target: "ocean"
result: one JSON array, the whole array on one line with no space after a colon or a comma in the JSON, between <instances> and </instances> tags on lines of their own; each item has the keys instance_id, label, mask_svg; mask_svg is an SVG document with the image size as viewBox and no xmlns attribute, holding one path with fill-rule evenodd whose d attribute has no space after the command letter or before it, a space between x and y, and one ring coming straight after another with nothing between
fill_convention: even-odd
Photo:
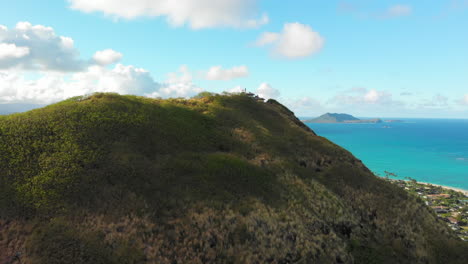
<instances>
[{"instance_id":1,"label":"ocean","mask_svg":"<svg viewBox=\"0 0 468 264\"><path fill-rule=\"evenodd\" d=\"M372 171L381 176L385 176L384 171L388 171L397 174L399 179L410 177L419 181L460 188L468 190L468 120L452 119L399 119L405 122L401 123L357 124L306 124L318 134L343 147L352 153L359 159Z\"/></svg>"}]
</instances>

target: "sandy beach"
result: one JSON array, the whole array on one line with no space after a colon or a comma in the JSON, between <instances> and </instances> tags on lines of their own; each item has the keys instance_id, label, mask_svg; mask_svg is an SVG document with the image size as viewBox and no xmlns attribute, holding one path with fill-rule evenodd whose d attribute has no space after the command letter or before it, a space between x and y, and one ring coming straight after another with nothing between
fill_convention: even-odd
<instances>
[{"instance_id":1,"label":"sandy beach","mask_svg":"<svg viewBox=\"0 0 468 264\"><path fill-rule=\"evenodd\" d=\"M436 186L446 189L448 189L463 193L466 196L468 196L468 190L463 189L454 187L447 186L435 184L423 182L417 182L420 184Z\"/></svg>"}]
</instances>

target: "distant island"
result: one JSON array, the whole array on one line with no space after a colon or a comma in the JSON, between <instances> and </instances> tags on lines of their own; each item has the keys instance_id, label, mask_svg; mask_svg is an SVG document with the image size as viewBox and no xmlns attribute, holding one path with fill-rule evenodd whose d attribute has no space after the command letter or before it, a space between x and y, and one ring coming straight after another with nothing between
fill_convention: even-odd
<instances>
[{"instance_id":1,"label":"distant island","mask_svg":"<svg viewBox=\"0 0 468 264\"><path fill-rule=\"evenodd\" d=\"M327 113L325 114L324 114L319 117L313 119L303 120L304 123L380 123L384 122L395 123L404 122L400 120L383 120L379 118L367 119L359 119L351 115L342 113Z\"/></svg>"}]
</instances>

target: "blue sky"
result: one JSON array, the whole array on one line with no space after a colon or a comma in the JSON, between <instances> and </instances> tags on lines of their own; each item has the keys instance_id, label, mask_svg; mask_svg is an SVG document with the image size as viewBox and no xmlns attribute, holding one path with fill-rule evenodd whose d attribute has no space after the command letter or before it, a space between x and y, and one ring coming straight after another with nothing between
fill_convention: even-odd
<instances>
[{"instance_id":1,"label":"blue sky","mask_svg":"<svg viewBox=\"0 0 468 264\"><path fill-rule=\"evenodd\" d=\"M334 1L304 0L279 1L233 0L156 0L149 4L143 0L123 0L118 2L107 0L53 0L45 4L39 1L16 0L5 3L0 10L0 25L4 26L0 33L0 112L52 103L74 95L102 91L158 97L189 97L203 90L215 92L234 91L244 87L265 97L276 98L301 116L313 116L328 112L345 112L359 116L404 117L468 118L468 0L415 1L365 0Z\"/></svg>"}]
</instances>

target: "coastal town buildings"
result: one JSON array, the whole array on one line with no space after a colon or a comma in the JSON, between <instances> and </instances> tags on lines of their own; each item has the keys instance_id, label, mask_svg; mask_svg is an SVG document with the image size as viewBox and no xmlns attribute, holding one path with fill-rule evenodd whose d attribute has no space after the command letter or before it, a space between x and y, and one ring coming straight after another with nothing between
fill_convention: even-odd
<instances>
[{"instance_id":1,"label":"coastal town buildings","mask_svg":"<svg viewBox=\"0 0 468 264\"><path fill-rule=\"evenodd\" d=\"M413 195L415 195L422 199L426 205L430 206L441 220L446 222L453 231L463 240L468 242L468 197L466 193L461 192L440 186L423 183L420 183L412 179L410 180L396 180L387 178L388 181L404 189Z\"/></svg>"}]
</instances>

